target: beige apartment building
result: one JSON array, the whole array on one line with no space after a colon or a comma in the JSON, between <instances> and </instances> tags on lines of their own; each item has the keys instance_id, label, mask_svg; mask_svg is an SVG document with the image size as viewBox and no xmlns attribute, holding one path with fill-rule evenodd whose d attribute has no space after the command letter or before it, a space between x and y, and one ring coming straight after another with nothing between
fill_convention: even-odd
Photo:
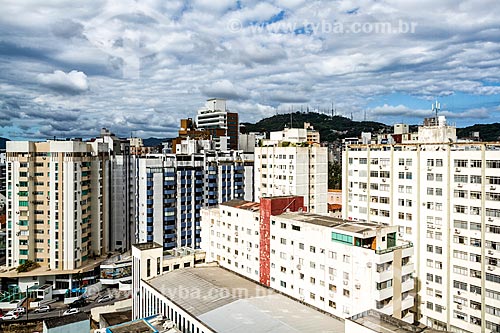
<instances>
[{"instance_id":1,"label":"beige apartment building","mask_svg":"<svg viewBox=\"0 0 500 333\"><path fill-rule=\"evenodd\" d=\"M51 141L43 142L15 141L7 143L7 267L16 267L28 260L35 261L45 270L68 271L83 268L95 258L107 253L108 225L107 193L108 189L108 153L107 144L94 142L70 141Z\"/></svg>"}]
</instances>

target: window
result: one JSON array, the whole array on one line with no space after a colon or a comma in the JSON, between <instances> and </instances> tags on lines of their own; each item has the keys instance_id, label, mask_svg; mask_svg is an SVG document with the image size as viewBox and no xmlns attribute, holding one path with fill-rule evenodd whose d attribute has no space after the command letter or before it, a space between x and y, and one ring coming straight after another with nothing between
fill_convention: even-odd
<instances>
[{"instance_id":1,"label":"window","mask_svg":"<svg viewBox=\"0 0 500 333\"><path fill-rule=\"evenodd\" d=\"M470 178L470 183L475 184L481 184L482 182L481 176L475 175L471 175Z\"/></svg>"},{"instance_id":2,"label":"window","mask_svg":"<svg viewBox=\"0 0 500 333\"><path fill-rule=\"evenodd\" d=\"M467 283L459 281L454 280L453 283L454 288L460 289L466 291L467 291Z\"/></svg>"},{"instance_id":3,"label":"window","mask_svg":"<svg viewBox=\"0 0 500 333\"><path fill-rule=\"evenodd\" d=\"M470 167L473 168L481 168L482 166L482 161L480 160L471 160L470 163Z\"/></svg>"},{"instance_id":4,"label":"window","mask_svg":"<svg viewBox=\"0 0 500 333\"><path fill-rule=\"evenodd\" d=\"M455 159L454 162L454 167L459 168L466 168L468 164L468 161L467 160Z\"/></svg>"}]
</instances>

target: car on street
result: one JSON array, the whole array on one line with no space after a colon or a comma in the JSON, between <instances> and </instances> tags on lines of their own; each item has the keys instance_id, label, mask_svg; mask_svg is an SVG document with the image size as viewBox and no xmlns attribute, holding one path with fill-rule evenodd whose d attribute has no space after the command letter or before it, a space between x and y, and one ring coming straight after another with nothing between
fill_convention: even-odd
<instances>
[{"instance_id":1,"label":"car on street","mask_svg":"<svg viewBox=\"0 0 500 333\"><path fill-rule=\"evenodd\" d=\"M72 308L67 310L63 313L63 316L71 315L73 314L80 313L80 309L76 308Z\"/></svg>"},{"instance_id":2,"label":"car on street","mask_svg":"<svg viewBox=\"0 0 500 333\"><path fill-rule=\"evenodd\" d=\"M19 315L16 313L11 313L9 314L9 313L2 317L2 320L15 320L19 318Z\"/></svg>"},{"instance_id":3,"label":"car on street","mask_svg":"<svg viewBox=\"0 0 500 333\"><path fill-rule=\"evenodd\" d=\"M19 307L14 310L14 311L21 315L26 314L26 308L24 307Z\"/></svg>"},{"instance_id":4,"label":"car on street","mask_svg":"<svg viewBox=\"0 0 500 333\"><path fill-rule=\"evenodd\" d=\"M97 303L104 303L109 301L114 300L115 297L112 295L105 295L97 299Z\"/></svg>"},{"instance_id":5,"label":"car on street","mask_svg":"<svg viewBox=\"0 0 500 333\"><path fill-rule=\"evenodd\" d=\"M49 312L51 309L49 305L43 305L34 310L35 313L42 313Z\"/></svg>"},{"instance_id":6,"label":"car on street","mask_svg":"<svg viewBox=\"0 0 500 333\"><path fill-rule=\"evenodd\" d=\"M69 307L72 308L80 308L85 306L89 304L88 303L85 299L81 298L80 298L69 304Z\"/></svg>"}]
</instances>

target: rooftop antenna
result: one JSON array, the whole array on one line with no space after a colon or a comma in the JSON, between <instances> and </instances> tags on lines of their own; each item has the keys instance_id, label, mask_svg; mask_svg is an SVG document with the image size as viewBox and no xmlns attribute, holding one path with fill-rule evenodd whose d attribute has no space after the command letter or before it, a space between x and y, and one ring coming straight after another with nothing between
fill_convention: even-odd
<instances>
[{"instance_id":1,"label":"rooftop antenna","mask_svg":"<svg viewBox=\"0 0 500 333\"><path fill-rule=\"evenodd\" d=\"M351 111L351 121L353 121L353 113Z\"/></svg>"},{"instance_id":2,"label":"rooftop antenna","mask_svg":"<svg viewBox=\"0 0 500 333\"><path fill-rule=\"evenodd\" d=\"M332 101L331 110L331 116L333 119L334 115L334 104Z\"/></svg>"},{"instance_id":3,"label":"rooftop antenna","mask_svg":"<svg viewBox=\"0 0 500 333\"><path fill-rule=\"evenodd\" d=\"M441 106L437 99L436 98L436 102L432 104L432 111L435 112L435 117L437 121L438 118L438 113L441 109Z\"/></svg>"}]
</instances>

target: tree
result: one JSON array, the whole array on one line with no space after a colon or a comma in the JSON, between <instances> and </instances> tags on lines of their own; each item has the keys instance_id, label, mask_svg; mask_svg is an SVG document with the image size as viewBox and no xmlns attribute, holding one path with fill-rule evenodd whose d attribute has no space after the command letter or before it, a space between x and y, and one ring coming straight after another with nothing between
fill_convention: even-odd
<instances>
[{"instance_id":1,"label":"tree","mask_svg":"<svg viewBox=\"0 0 500 333\"><path fill-rule=\"evenodd\" d=\"M330 163L329 161L328 168L328 188L331 189L341 189L342 185L342 168L340 163L336 162Z\"/></svg>"}]
</instances>

